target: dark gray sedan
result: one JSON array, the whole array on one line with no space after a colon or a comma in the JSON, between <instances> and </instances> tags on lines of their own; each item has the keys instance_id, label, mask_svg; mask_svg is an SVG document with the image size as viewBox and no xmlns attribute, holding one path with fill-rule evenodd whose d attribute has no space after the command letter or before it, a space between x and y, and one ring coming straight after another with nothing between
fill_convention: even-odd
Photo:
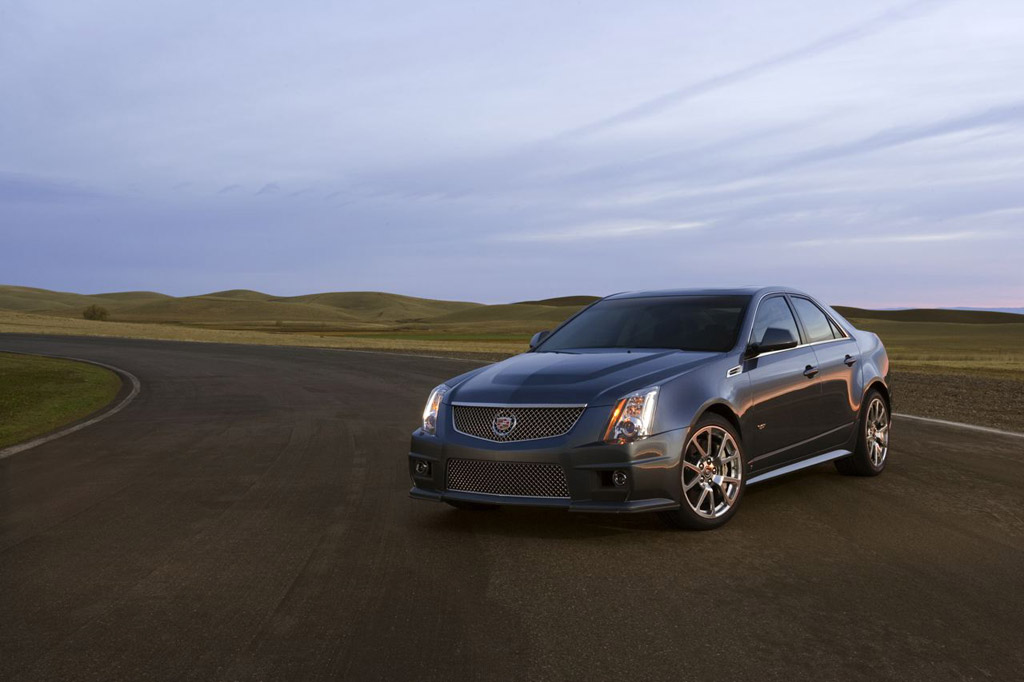
<instances>
[{"instance_id":1,"label":"dark gray sedan","mask_svg":"<svg viewBox=\"0 0 1024 682\"><path fill-rule=\"evenodd\" d=\"M461 509L486 509L501 505L541 506L593 512L657 512L672 525L703 530L720 526L734 514L748 485L831 460L843 474L875 476L885 469L891 416L888 356L877 335L858 330L831 308L800 291L773 287L754 289L654 291L615 294L586 307L553 331L536 334L528 352L450 379L430 392L421 427L412 436L409 464L414 498L446 502Z\"/></svg>"}]
</instances>

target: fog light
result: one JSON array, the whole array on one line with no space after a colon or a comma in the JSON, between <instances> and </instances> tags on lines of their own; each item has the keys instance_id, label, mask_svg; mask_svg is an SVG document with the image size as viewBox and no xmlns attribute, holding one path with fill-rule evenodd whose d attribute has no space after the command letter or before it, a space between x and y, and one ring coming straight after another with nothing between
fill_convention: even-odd
<instances>
[{"instance_id":1,"label":"fog light","mask_svg":"<svg viewBox=\"0 0 1024 682\"><path fill-rule=\"evenodd\" d=\"M414 467L415 473L422 476L429 476L431 467L429 462L424 460L416 460Z\"/></svg>"},{"instance_id":2,"label":"fog light","mask_svg":"<svg viewBox=\"0 0 1024 682\"><path fill-rule=\"evenodd\" d=\"M620 487L624 487L628 482L628 475L626 471L620 470L615 470L612 475L612 481L615 486Z\"/></svg>"}]
</instances>

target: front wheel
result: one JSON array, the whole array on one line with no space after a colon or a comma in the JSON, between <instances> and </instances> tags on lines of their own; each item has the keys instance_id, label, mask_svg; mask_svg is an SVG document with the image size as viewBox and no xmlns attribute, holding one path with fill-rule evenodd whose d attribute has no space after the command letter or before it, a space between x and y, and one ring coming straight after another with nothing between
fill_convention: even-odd
<instances>
[{"instance_id":1,"label":"front wheel","mask_svg":"<svg viewBox=\"0 0 1024 682\"><path fill-rule=\"evenodd\" d=\"M836 470L845 475L876 476L884 470L888 454L891 417L887 404L879 391L872 389L867 395L863 404L856 451L852 455L835 461Z\"/></svg>"},{"instance_id":2,"label":"front wheel","mask_svg":"<svg viewBox=\"0 0 1024 682\"><path fill-rule=\"evenodd\" d=\"M660 513L661 519L673 527L697 530L710 530L724 525L736 511L745 489L745 461L740 437L730 422L715 414L708 414L701 418L685 446L680 469L681 501L680 509Z\"/></svg>"}]
</instances>

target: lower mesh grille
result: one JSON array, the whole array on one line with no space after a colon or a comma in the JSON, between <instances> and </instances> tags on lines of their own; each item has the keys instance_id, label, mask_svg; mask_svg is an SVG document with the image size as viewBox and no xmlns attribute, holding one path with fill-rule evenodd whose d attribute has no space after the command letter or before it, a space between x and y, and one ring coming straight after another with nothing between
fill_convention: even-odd
<instances>
[{"instance_id":1,"label":"lower mesh grille","mask_svg":"<svg viewBox=\"0 0 1024 682\"><path fill-rule=\"evenodd\" d=\"M447 464L447 490L498 495L560 498L569 498L569 492L565 473L562 467L554 464L507 462L461 459L448 459Z\"/></svg>"}]
</instances>

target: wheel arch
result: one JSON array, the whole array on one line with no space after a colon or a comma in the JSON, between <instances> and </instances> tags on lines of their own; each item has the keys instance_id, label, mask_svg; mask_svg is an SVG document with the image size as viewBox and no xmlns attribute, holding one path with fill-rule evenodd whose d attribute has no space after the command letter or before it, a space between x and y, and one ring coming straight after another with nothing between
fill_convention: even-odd
<instances>
[{"instance_id":1,"label":"wheel arch","mask_svg":"<svg viewBox=\"0 0 1024 682\"><path fill-rule=\"evenodd\" d=\"M731 406L723 402L714 402L703 407L698 413L691 426L691 430L706 415L710 413L720 416L729 422L739 435L741 439L744 439L744 435L739 417Z\"/></svg>"},{"instance_id":2,"label":"wheel arch","mask_svg":"<svg viewBox=\"0 0 1024 682\"><path fill-rule=\"evenodd\" d=\"M876 389L882 396L886 404L886 407L891 417L892 412L891 395L888 387L884 381L880 378L876 378L868 382L862 397L861 406L863 409L864 401L868 394L872 389Z\"/></svg>"}]
</instances>

